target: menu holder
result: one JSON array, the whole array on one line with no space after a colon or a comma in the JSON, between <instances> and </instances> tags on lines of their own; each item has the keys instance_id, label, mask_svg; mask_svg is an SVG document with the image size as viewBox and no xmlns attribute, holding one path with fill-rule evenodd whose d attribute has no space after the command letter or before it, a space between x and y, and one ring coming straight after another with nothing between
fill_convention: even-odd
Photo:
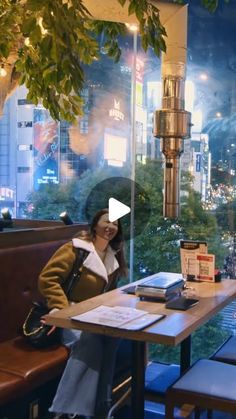
<instances>
[{"instance_id":1,"label":"menu holder","mask_svg":"<svg viewBox=\"0 0 236 419\"><path fill-rule=\"evenodd\" d=\"M93 309L81 314L70 317L73 321L85 322L88 323L96 324L104 326L116 327L121 329L132 330L139 330L143 329L160 320L166 316L163 314L149 313L143 310L139 310L134 308L119 306L110 307L101 305Z\"/></svg>"},{"instance_id":2,"label":"menu holder","mask_svg":"<svg viewBox=\"0 0 236 419\"><path fill-rule=\"evenodd\" d=\"M189 280L196 280L198 279L199 271L199 264L197 261L197 254L207 254L208 250L207 242L205 241L183 240L181 240L180 243L181 268L181 271L185 278Z\"/></svg>"},{"instance_id":3,"label":"menu holder","mask_svg":"<svg viewBox=\"0 0 236 419\"><path fill-rule=\"evenodd\" d=\"M197 278L202 281L210 282L214 282L215 280L215 255L213 254L197 254L196 256L198 264L199 270Z\"/></svg>"}]
</instances>

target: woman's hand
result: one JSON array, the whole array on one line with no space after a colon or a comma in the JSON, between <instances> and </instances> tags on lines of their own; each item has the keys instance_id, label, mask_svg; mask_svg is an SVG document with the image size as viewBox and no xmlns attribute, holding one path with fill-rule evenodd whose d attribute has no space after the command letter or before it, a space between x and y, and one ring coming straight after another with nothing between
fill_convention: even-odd
<instances>
[{"instance_id":1,"label":"woman's hand","mask_svg":"<svg viewBox=\"0 0 236 419\"><path fill-rule=\"evenodd\" d=\"M56 327L57 326L52 326L49 330L47 334L48 337L50 335L55 331ZM40 321L42 325L46 325L46 322L44 317L42 317Z\"/></svg>"},{"instance_id":2,"label":"woman's hand","mask_svg":"<svg viewBox=\"0 0 236 419\"><path fill-rule=\"evenodd\" d=\"M49 336L55 331L56 327L57 326L52 326L49 330L47 334L47 336ZM45 317L42 317L41 320L40 319L42 325L46 325L46 322ZM52 308L54 309L50 310L49 314L51 314L57 311L58 311L60 310L56 308Z\"/></svg>"}]
</instances>

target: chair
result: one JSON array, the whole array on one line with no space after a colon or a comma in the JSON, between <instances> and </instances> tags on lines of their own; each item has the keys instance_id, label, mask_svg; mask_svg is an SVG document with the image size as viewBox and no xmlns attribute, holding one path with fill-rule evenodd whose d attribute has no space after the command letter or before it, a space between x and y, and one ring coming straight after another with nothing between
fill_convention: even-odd
<instances>
[{"instance_id":1,"label":"chair","mask_svg":"<svg viewBox=\"0 0 236 419\"><path fill-rule=\"evenodd\" d=\"M145 400L152 401L158 403L165 403L166 392L170 385L174 383L180 375L180 365L151 362L147 366L145 376Z\"/></svg>"},{"instance_id":2,"label":"chair","mask_svg":"<svg viewBox=\"0 0 236 419\"><path fill-rule=\"evenodd\" d=\"M227 341L223 343L221 347L211 356L211 359L218 361L236 365L236 336L231 336Z\"/></svg>"},{"instance_id":3,"label":"chair","mask_svg":"<svg viewBox=\"0 0 236 419\"><path fill-rule=\"evenodd\" d=\"M148 401L165 405L166 403L166 396L168 388L180 377L180 365L151 362L148 365L146 369L145 380L145 401ZM177 414L183 419L188 418L193 410L193 406L188 405L184 405L178 410Z\"/></svg>"},{"instance_id":4,"label":"chair","mask_svg":"<svg viewBox=\"0 0 236 419\"><path fill-rule=\"evenodd\" d=\"M129 340L123 340L118 350L113 384L112 399L113 404L107 415L107 419L111 419L116 411L122 407L123 405L128 403L131 393L131 383L132 377L131 373L132 353L132 342ZM145 400L149 400L158 403L164 403L167 389L180 375L180 369L179 365L171 364L172 365L161 363L151 362L146 366L145 377Z\"/></svg>"},{"instance_id":5,"label":"chair","mask_svg":"<svg viewBox=\"0 0 236 419\"><path fill-rule=\"evenodd\" d=\"M187 372L172 385L167 392L166 401L166 418L170 419L174 419L174 407L179 406L186 403L194 406L197 408L203 408L208 410L208 418L212 418L212 409L236 414L236 366L212 360L202 359L194 364ZM195 417L200 417L200 411L197 410Z\"/></svg>"},{"instance_id":6,"label":"chair","mask_svg":"<svg viewBox=\"0 0 236 419\"><path fill-rule=\"evenodd\" d=\"M120 344L118 349L115 368L113 381L112 396L112 405L110 409L107 414L107 419L111 419L114 413L124 405L128 400L131 393L131 383L132 375L131 377L132 354L132 342L129 340L123 339Z\"/></svg>"},{"instance_id":7,"label":"chair","mask_svg":"<svg viewBox=\"0 0 236 419\"><path fill-rule=\"evenodd\" d=\"M145 400L151 401L157 403L165 403L166 392L169 386L179 377L180 373L180 365L151 362L146 366L145 379L145 395L144 393ZM107 419L112 419L114 413L124 405L128 403L131 395L131 382L132 378L130 369L128 375L128 370L124 373L122 382L120 379L118 384L117 381L120 377L116 377L116 374L114 380L117 386L113 386L112 397L114 403L108 413Z\"/></svg>"}]
</instances>

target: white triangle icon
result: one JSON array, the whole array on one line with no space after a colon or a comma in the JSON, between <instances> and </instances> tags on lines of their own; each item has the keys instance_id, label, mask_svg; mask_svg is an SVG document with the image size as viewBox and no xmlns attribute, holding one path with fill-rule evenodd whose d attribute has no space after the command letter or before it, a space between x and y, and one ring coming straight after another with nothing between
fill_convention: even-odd
<instances>
[{"instance_id":1,"label":"white triangle icon","mask_svg":"<svg viewBox=\"0 0 236 419\"><path fill-rule=\"evenodd\" d=\"M114 198L109 198L109 208L108 206L109 214L109 221L112 222L113 222L124 216L129 213L131 212L130 207L117 200Z\"/></svg>"}]
</instances>

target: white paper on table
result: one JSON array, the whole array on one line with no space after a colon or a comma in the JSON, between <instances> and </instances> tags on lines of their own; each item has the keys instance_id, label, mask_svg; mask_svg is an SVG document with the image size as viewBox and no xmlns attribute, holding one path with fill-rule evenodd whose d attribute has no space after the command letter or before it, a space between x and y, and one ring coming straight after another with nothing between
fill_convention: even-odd
<instances>
[{"instance_id":1,"label":"white paper on table","mask_svg":"<svg viewBox=\"0 0 236 419\"><path fill-rule=\"evenodd\" d=\"M120 306L116 306L112 307L102 305L91 310L79 315L73 316L70 318L73 320L102 325L106 326L122 328L130 330L138 330L143 328L163 318L165 316L161 314L155 314L149 313L143 310L139 310L134 308Z\"/></svg>"}]
</instances>

